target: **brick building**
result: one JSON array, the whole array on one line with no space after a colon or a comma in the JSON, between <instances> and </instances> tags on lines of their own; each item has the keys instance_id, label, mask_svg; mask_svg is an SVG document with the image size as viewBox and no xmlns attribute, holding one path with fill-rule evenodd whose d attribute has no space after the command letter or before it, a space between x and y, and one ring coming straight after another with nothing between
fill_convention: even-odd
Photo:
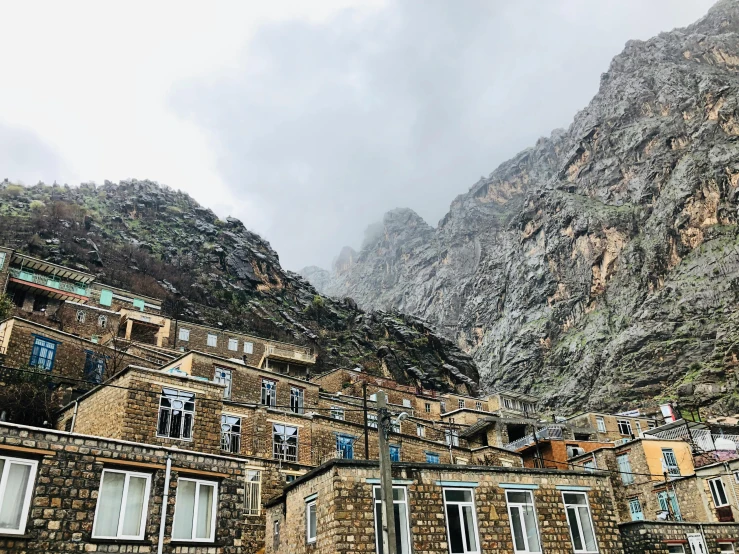
<instances>
[{"instance_id":1,"label":"brick building","mask_svg":"<svg viewBox=\"0 0 739 554\"><path fill-rule=\"evenodd\" d=\"M458 552L512 553L515 547L517 551L569 554L575 549L580 552L621 553L623 549L612 504L609 480L605 474L562 471L405 463L393 464L393 483L398 553L446 554L451 551ZM341 460L332 460L286 486L283 494L266 503L266 554L337 553L376 553L379 474L377 463Z\"/></svg>"},{"instance_id":2,"label":"brick building","mask_svg":"<svg viewBox=\"0 0 739 554\"><path fill-rule=\"evenodd\" d=\"M629 415L614 415L596 412L587 412L570 417L565 420L569 424L583 429L583 432L595 434L596 440L607 441L629 440L633 437L640 437L645 432L657 426L657 421L653 418Z\"/></svg>"},{"instance_id":3,"label":"brick building","mask_svg":"<svg viewBox=\"0 0 739 554\"><path fill-rule=\"evenodd\" d=\"M739 539L739 524L694 523L676 522L635 521L620 524L619 528L621 533L625 554L680 554L703 553L732 554L737 551Z\"/></svg>"}]
</instances>

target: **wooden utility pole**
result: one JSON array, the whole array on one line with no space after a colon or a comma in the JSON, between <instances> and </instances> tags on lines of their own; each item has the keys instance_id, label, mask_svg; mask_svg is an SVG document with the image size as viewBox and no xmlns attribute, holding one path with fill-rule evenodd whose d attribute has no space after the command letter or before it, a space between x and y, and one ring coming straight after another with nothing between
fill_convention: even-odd
<instances>
[{"instance_id":1,"label":"wooden utility pole","mask_svg":"<svg viewBox=\"0 0 739 554\"><path fill-rule=\"evenodd\" d=\"M384 391L377 391L378 420L379 460L381 483L381 498L383 554L396 554L396 541L392 476L390 454L387 440L391 425L391 416L388 410L386 397Z\"/></svg>"},{"instance_id":2,"label":"wooden utility pole","mask_svg":"<svg viewBox=\"0 0 739 554\"><path fill-rule=\"evenodd\" d=\"M369 449L368 426L368 419L367 396L367 384L364 380L362 384L363 394L363 412L364 434L364 454L365 460L369 460Z\"/></svg>"}]
</instances>

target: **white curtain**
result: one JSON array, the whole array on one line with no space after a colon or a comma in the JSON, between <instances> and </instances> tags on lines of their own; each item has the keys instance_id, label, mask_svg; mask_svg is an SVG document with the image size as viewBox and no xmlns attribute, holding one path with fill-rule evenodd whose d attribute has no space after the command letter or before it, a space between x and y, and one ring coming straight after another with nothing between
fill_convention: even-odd
<instances>
[{"instance_id":1,"label":"white curtain","mask_svg":"<svg viewBox=\"0 0 739 554\"><path fill-rule=\"evenodd\" d=\"M211 539L211 528L213 509L214 486L201 484L199 488L198 505L198 519L196 527L196 534L195 538L200 539Z\"/></svg>"},{"instance_id":2,"label":"white curtain","mask_svg":"<svg viewBox=\"0 0 739 554\"><path fill-rule=\"evenodd\" d=\"M139 536L141 532L142 515L144 508L144 500L146 491L147 479L140 477L131 476L129 480L125 510L122 529L122 535L129 536Z\"/></svg>"},{"instance_id":3,"label":"white curtain","mask_svg":"<svg viewBox=\"0 0 739 554\"><path fill-rule=\"evenodd\" d=\"M29 478L31 471L31 466L9 462L8 474L6 475L7 483L4 495L0 502L0 528L18 530L23 514L23 506ZM3 475L4 461L0 467L0 475Z\"/></svg>"},{"instance_id":4,"label":"white curtain","mask_svg":"<svg viewBox=\"0 0 739 554\"><path fill-rule=\"evenodd\" d=\"M100 537L116 537L117 533L120 516L125 478L125 474L116 472L105 471L103 476L103 480L98 500L97 516L94 525L93 535Z\"/></svg>"},{"instance_id":5,"label":"white curtain","mask_svg":"<svg viewBox=\"0 0 739 554\"><path fill-rule=\"evenodd\" d=\"M195 504L195 498L196 484L194 481L180 480L178 484L175 507L175 515L172 536L175 539L179 539L192 540L192 534Z\"/></svg>"}]
</instances>

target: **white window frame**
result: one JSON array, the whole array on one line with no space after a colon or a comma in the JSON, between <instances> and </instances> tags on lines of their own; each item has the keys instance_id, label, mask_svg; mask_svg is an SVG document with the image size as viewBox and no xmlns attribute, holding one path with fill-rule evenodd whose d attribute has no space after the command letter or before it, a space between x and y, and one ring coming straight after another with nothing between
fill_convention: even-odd
<instances>
[{"instance_id":1,"label":"white window frame","mask_svg":"<svg viewBox=\"0 0 739 554\"><path fill-rule=\"evenodd\" d=\"M218 340L218 336L214 334L209 333L207 336L207 346L210 347L217 347Z\"/></svg>"},{"instance_id":2,"label":"white window frame","mask_svg":"<svg viewBox=\"0 0 739 554\"><path fill-rule=\"evenodd\" d=\"M223 399L230 400L232 396L233 380L233 369L217 366L215 366L214 373L214 382L220 384L225 385L223 393ZM224 377L222 378L219 374L219 372L224 372Z\"/></svg>"},{"instance_id":3,"label":"white window frame","mask_svg":"<svg viewBox=\"0 0 739 554\"><path fill-rule=\"evenodd\" d=\"M30 470L28 481L21 508L21 517L18 529L6 528L0 528L0 533L11 535L23 535L25 532L35 481L38 466L38 462L34 460L4 456L0 456L4 463L2 474L0 476L0 500L4 498L9 478L10 466L13 464L29 466Z\"/></svg>"},{"instance_id":4,"label":"white window frame","mask_svg":"<svg viewBox=\"0 0 739 554\"><path fill-rule=\"evenodd\" d=\"M315 498L305 503L305 525L306 533L305 531L306 541L307 544L314 544L317 539L317 513L316 500ZM311 536L311 531L310 518L311 510L314 514L315 520L315 529L313 529L313 533Z\"/></svg>"},{"instance_id":5,"label":"white window frame","mask_svg":"<svg viewBox=\"0 0 739 554\"><path fill-rule=\"evenodd\" d=\"M393 485L392 489L403 489L404 493L404 500L395 500L393 495L393 510L395 504L404 504L406 512L406 527L405 532L407 533L409 548L409 554L413 553L413 537L410 531L410 521L411 517L409 500L407 487L402 485ZM381 541L378 543L377 539L378 535L382 538L382 521L377 521L376 512L376 505L381 504L381 500L375 498L375 492L381 489L381 485L374 485L372 491L372 510L374 522L374 538L376 545L375 550L376 554L383 554Z\"/></svg>"},{"instance_id":6,"label":"white window frame","mask_svg":"<svg viewBox=\"0 0 739 554\"><path fill-rule=\"evenodd\" d=\"M475 406L476 410L479 411L483 411L483 405L481 401L476 401Z\"/></svg>"},{"instance_id":7,"label":"white window frame","mask_svg":"<svg viewBox=\"0 0 739 554\"><path fill-rule=\"evenodd\" d=\"M193 439L194 426L196 414L196 404L197 395L190 391L163 387L160 396L159 408L157 413L156 434L157 437L191 442ZM185 401L183 399L183 409L177 410L175 408L162 406L162 399L167 396L164 390L170 390L179 393L192 395L193 410L184 410ZM181 411L183 414L179 437L175 437L171 436L172 420L172 411ZM170 434L160 434L159 429L159 422L161 417L161 413L163 409L169 410L169 430ZM184 414L191 414L191 422L189 430L189 437L184 437L185 421Z\"/></svg>"},{"instance_id":8,"label":"white window frame","mask_svg":"<svg viewBox=\"0 0 739 554\"><path fill-rule=\"evenodd\" d=\"M233 351L238 351L238 344L239 340L236 338L229 338L228 341L228 350Z\"/></svg>"},{"instance_id":9,"label":"white window frame","mask_svg":"<svg viewBox=\"0 0 739 554\"><path fill-rule=\"evenodd\" d=\"M367 415L367 424L368 428L378 429L378 419L377 414L373 414L369 413Z\"/></svg>"},{"instance_id":10,"label":"white window frame","mask_svg":"<svg viewBox=\"0 0 739 554\"><path fill-rule=\"evenodd\" d=\"M708 480L709 487L714 505L714 508L718 508L725 507L730 505L726 488L720 476ZM719 483L724 497L723 503L720 503L721 501L718 494L719 490L718 489Z\"/></svg>"},{"instance_id":11,"label":"white window frame","mask_svg":"<svg viewBox=\"0 0 739 554\"><path fill-rule=\"evenodd\" d=\"M76 321L80 323L85 323L86 319L86 314L85 310L77 310L76 315Z\"/></svg>"},{"instance_id":12,"label":"white window frame","mask_svg":"<svg viewBox=\"0 0 739 554\"><path fill-rule=\"evenodd\" d=\"M565 510L565 519L570 535L571 545L575 554L596 554L599 552L598 543L598 539L589 501L589 495L584 491L562 490L562 499ZM570 494L581 495L585 497L588 516L590 519L592 529L595 543L595 550L589 550L583 549L577 550L575 547L574 538L567 514L567 506L582 506L580 505L570 505L565 502L565 494ZM575 509L575 513L577 524L581 535L584 539L584 530L583 528L579 509ZM584 540L583 542L583 547L585 547Z\"/></svg>"},{"instance_id":13,"label":"white window frame","mask_svg":"<svg viewBox=\"0 0 739 554\"><path fill-rule=\"evenodd\" d=\"M243 420L242 416L223 413L221 416L221 451L233 454L238 454L240 451L242 436L242 426ZM234 452L232 447L234 437L237 437L237 447ZM228 422L228 418L238 420L232 423ZM233 430L234 426L238 426L238 433Z\"/></svg>"},{"instance_id":14,"label":"white window frame","mask_svg":"<svg viewBox=\"0 0 739 554\"><path fill-rule=\"evenodd\" d=\"M189 342L190 332L190 330L185 328L180 328L178 334L178 340L180 341Z\"/></svg>"},{"instance_id":15,"label":"white window frame","mask_svg":"<svg viewBox=\"0 0 739 554\"><path fill-rule=\"evenodd\" d=\"M445 429L445 445L459 447L459 431L456 429Z\"/></svg>"},{"instance_id":16,"label":"white window frame","mask_svg":"<svg viewBox=\"0 0 739 554\"><path fill-rule=\"evenodd\" d=\"M452 554L451 546L450 527L448 523L449 518L448 515L449 506L455 506L459 509L460 525L460 529L462 533L462 540L464 552L459 554L481 554L481 548L476 510L475 494L474 488L468 487L442 487L442 495L444 507L445 526L447 531L447 539L449 552ZM473 527L475 535L477 548L476 550L466 550L466 529L463 524L464 520L462 506L471 506L472 510ZM456 490L470 492L472 500L469 502L447 501L445 492Z\"/></svg>"},{"instance_id":17,"label":"white window frame","mask_svg":"<svg viewBox=\"0 0 739 554\"><path fill-rule=\"evenodd\" d=\"M259 516L261 512L261 485L262 471L255 469L247 469L245 479L245 502L244 507L246 516Z\"/></svg>"},{"instance_id":18,"label":"white window frame","mask_svg":"<svg viewBox=\"0 0 739 554\"><path fill-rule=\"evenodd\" d=\"M107 326L108 320L107 316L101 314L98 318L98 325L101 329L105 329Z\"/></svg>"},{"instance_id":19,"label":"white window frame","mask_svg":"<svg viewBox=\"0 0 739 554\"><path fill-rule=\"evenodd\" d=\"M421 424L417 424L416 426L417 436L423 438L425 438L426 434L425 430L425 426Z\"/></svg>"},{"instance_id":20,"label":"white window frame","mask_svg":"<svg viewBox=\"0 0 739 554\"><path fill-rule=\"evenodd\" d=\"M216 517L218 512L219 500L219 487L218 482L214 481L181 477L178 477L178 495L179 493L179 483L183 481L188 481L196 483L191 539L177 538L172 537L172 541L177 542L215 542L216 528ZM200 537L195 537L197 526L199 501L200 489L202 485L214 487L213 498L213 506L211 518L211 532L210 537L206 538ZM176 497L174 514L172 526L172 533L174 533L175 524L177 520L178 513L177 506L177 499Z\"/></svg>"},{"instance_id":21,"label":"white window frame","mask_svg":"<svg viewBox=\"0 0 739 554\"><path fill-rule=\"evenodd\" d=\"M260 396L261 405L272 407L276 406L276 391L277 381L270 379L262 378L261 383L261 398ZM264 403L265 397L265 390L266 392L266 398L268 399L268 403ZM268 382L273 386L269 387L270 386L265 387Z\"/></svg>"},{"instance_id":22,"label":"white window frame","mask_svg":"<svg viewBox=\"0 0 739 554\"><path fill-rule=\"evenodd\" d=\"M664 465L665 470L669 476L673 477L677 477L681 476L679 465L674 449L670 448L661 448L662 458ZM669 463L668 462L666 454L669 453L674 460L675 461L674 465Z\"/></svg>"},{"instance_id":23,"label":"white window frame","mask_svg":"<svg viewBox=\"0 0 739 554\"><path fill-rule=\"evenodd\" d=\"M465 407L465 403L464 399L458 399L458 409L464 409Z\"/></svg>"},{"instance_id":24,"label":"white window frame","mask_svg":"<svg viewBox=\"0 0 739 554\"><path fill-rule=\"evenodd\" d=\"M607 430L605 422L605 418L602 416L596 416L596 423L597 431L603 433L607 432Z\"/></svg>"},{"instance_id":25,"label":"white window frame","mask_svg":"<svg viewBox=\"0 0 739 554\"><path fill-rule=\"evenodd\" d=\"M410 408L412 407L412 404L410 399L404 398L403 397L402 402L403 407Z\"/></svg>"},{"instance_id":26,"label":"white window frame","mask_svg":"<svg viewBox=\"0 0 739 554\"><path fill-rule=\"evenodd\" d=\"M542 552L541 547L542 542L538 522L538 515L535 504L533 491L528 489L505 489L505 495L506 501L512 540L515 554L538 554ZM523 507L529 505L532 507L535 516L536 532L540 546L539 550L531 550L528 539L528 535L523 514ZM523 538L526 546L525 550L520 550L516 549L515 538L515 533L513 524L512 507L519 508L519 515L522 526ZM510 492L519 493L526 493L530 496L531 503L510 502L508 495Z\"/></svg>"},{"instance_id":27,"label":"white window frame","mask_svg":"<svg viewBox=\"0 0 739 554\"><path fill-rule=\"evenodd\" d=\"M427 402L425 404L425 413L430 413L431 411L431 403Z\"/></svg>"},{"instance_id":28,"label":"white window frame","mask_svg":"<svg viewBox=\"0 0 739 554\"><path fill-rule=\"evenodd\" d=\"M246 354L253 354L253 343L251 342L245 341L244 343L243 352Z\"/></svg>"},{"instance_id":29,"label":"white window frame","mask_svg":"<svg viewBox=\"0 0 739 554\"><path fill-rule=\"evenodd\" d=\"M620 434L624 436L630 436L633 434L633 430L631 425L631 421L627 419L618 419L617 422L618 429ZM623 425L628 429L628 433L624 433L622 430L622 425Z\"/></svg>"},{"instance_id":30,"label":"white window frame","mask_svg":"<svg viewBox=\"0 0 739 554\"><path fill-rule=\"evenodd\" d=\"M735 550L733 542L727 542L717 541L717 545L719 549L719 554L735 554Z\"/></svg>"},{"instance_id":31,"label":"white window frame","mask_svg":"<svg viewBox=\"0 0 739 554\"><path fill-rule=\"evenodd\" d=\"M291 386L290 399L290 408L291 412L298 414L304 414L304 389L300 387L295 386Z\"/></svg>"},{"instance_id":32,"label":"white window frame","mask_svg":"<svg viewBox=\"0 0 739 554\"><path fill-rule=\"evenodd\" d=\"M634 422L636 427L636 433L637 437L641 436L642 432L641 423L639 420L635 420Z\"/></svg>"},{"instance_id":33,"label":"white window frame","mask_svg":"<svg viewBox=\"0 0 739 554\"><path fill-rule=\"evenodd\" d=\"M93 528L91 538L106 539L137 540L143 540L146 533L146 526L148 511L148 505L151 486L151 474L147 473L113 469L105 469L102 472L94 516ZM120 510L116 535L110 536L96 534L96 528L98 520L99 509L101 504L103 480L107 473L117 473L125 475L123 493ZM131 477L142 478L146 480L146 484L140 524L140 533L137 535L125 535L121 533L128 498L127 494Z\"/></svg>"},{"instance_id":34,"label":"white window frame","mask_svg":"<svg viewBox=\"0 0 739 554\"><path fill-rule=\"evenodd\" d=\"M330 411L330 417L337 420L344 421L345 419L345 412L343 408L338 406L331 406Z\"/></svg>"},{"instance_id":35,"label":"white window frame","mask_svg":"<svg viewBox=\"0 0 739 554\"><path fill-rule=\"evenodd\" d=\"M683 545L681 544L669 544L668 546L667 544L668 552L670 554L685 554L685 550Z\"/></svg>"}]
</instances>

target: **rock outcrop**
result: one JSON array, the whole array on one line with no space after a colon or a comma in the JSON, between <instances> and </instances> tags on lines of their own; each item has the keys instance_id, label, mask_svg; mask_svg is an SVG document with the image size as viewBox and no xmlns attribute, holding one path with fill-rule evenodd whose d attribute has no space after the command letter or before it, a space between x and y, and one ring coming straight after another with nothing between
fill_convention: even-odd
<instances>
[{"instance_id":1,"label":"rock outcrop","mask_svg":"<svg viewBox=\"0 0 739 554\"><path fill-rule=\"evenodd\" d=\"M739 180L739 0L722 0L702 19L691 26L660 35L646 42L630 41L602 76L599 92L566 130L558 130L502 165L453 201L449 212L434 230L408 209L391 211L351 264L333 269L330 280L316 284L329 295L352 298L365 308L393 308L418 316L473 355L480 368L483 387L504 386L543 395L549 405L613 409L678 396L678 391L691 391L680 400L720 411L738 409L736 364L738 359L739 231L737 224Z\"/></svg>"}]
</instances>

